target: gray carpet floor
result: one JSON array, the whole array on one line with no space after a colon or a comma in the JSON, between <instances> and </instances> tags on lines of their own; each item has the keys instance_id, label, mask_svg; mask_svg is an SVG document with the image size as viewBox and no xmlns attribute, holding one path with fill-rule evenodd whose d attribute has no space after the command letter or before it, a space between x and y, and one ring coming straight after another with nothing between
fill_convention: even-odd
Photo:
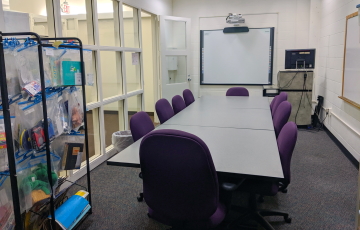
<instances>
[{"instance_id":1,"label":"gray carpet floor","mask_svg":"<svg viewBox=\"0 0 360 230\"><path fill-rule=\"evenodd\" d=\"M358 171L350 162L336 145L324 131L314 133L305 131L299 131L298 140L293 155L291 168L292 172L292 180L287 194L280 193L273 197L265 197L265 202L260 206L263 208L276 209L288 212L292 218L292 224L285 223L281 217L268 218L269 222L273 225L275 229L316 230L326 229L343 230L351 230L355 228L357 181ZM93 207L93 213L82 224L78 229L87 230L144 229L152 230L159 229L167 229L168 227L148 218L147 213L147 206L145 202L137 202L136 197L142 190L142 181L138 176L140 169L110 166L103 163L91 172ZM246 194L236 193L233 198L233 203L243 205L247 198ZM239 215L234 212L230 212L225 221L231 221ZM85 178L81 178L78 183L85 184ZM216 229L225 229L221 227Z\"/></svg>"}]
</instances>

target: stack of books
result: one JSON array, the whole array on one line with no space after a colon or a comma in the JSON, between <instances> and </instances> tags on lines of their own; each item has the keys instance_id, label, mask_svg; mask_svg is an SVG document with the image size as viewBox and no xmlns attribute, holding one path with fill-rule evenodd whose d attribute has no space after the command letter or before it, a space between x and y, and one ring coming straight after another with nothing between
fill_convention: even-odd
<instances>
[{"instance_id":1,"label":"stack of books","mask_svg":"<svg viewBox=\"0 0 360 230\"><path fill-rule=\"evenodd\" d=\"M61 228L65 230L69 230L73 229L76 225L86 214L91 208L90 204L86 198L89 193L85 191L81 190L76 193L76 194L72 196L63 204L55 211L55 219L58 224ZM49 218L51 218L50 215Z\"/></svg>"}]
</instances>

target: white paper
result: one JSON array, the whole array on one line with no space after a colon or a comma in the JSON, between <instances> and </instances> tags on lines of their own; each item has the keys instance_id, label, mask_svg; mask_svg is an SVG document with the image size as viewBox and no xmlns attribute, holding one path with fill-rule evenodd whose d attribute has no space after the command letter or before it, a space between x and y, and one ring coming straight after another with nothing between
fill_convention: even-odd
<instances>
[{"instance_id":1,"label":"white paper","mask_svg":"<svg viewBox=\"0 0 360 230\"><path fill-rule=\"evenodd\" d=\"M139 53L132 53L132 65L138 65L139 63Z\"/></svg>"},{"instance_id":2,"label":"white paper","mask_svg":"<svg viewBox=\"0 0 360 230\"><path fill-rule=\"evenodd\" d=\"M81 74L82 73L79 72L75 73L75 85L81 85L82 83L81 78Z\"/></svg>"},{"instance_id":3,"label":"white paper","mask_svg":"<svg viewBox=\"0 0 360 230\"><path fill-rule=\"evenodd\" d=\"M48 48L44 50L46 51L45 52L47 56L54 56L54 49Z\"/></svg>"},{"instance_id":4,"label":"white paper","mask_svg":"<svg viewBox=\"0 0 360 230\"><path fill-rule=\"evenodd\" d=\"M87 76L87 85L92 86L94 85L94 75L92 74L87 74L86 78Z\"/></svg>"}]
</instances>

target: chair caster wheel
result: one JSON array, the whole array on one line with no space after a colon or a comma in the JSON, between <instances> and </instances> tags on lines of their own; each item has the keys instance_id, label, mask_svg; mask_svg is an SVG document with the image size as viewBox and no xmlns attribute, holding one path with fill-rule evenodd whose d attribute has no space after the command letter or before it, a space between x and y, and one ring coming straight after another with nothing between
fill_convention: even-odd
<instances>
[{"instance_id":1,"label":"chair caster wheel","mask_svg":"<svg viewBox=\"0 0 360 230\"><path fill-rule=\"evenodd\" d=\"M288 217L283 219L285 220L286 223L291 223L292 219L293 218Z\"/></svg>"},{"instance_id":2,"label":"chair caster wheel","mask_svg":"<svg viewBox=\"0 0 360 230\"><path fill-rule=\"evenodd\" d=\"M286 189L282 190L282 193L287 193L288 191L289 190Z\"/></svg>"},{"instance_id":3,"label":"chair caster wheel","mask_svg":"<svg viewBox=\"0 0 360 230\"><path fill-rule=\"evenodd\" d=\"M144 198L143 197L143 193L140 193L138 198L137 196L137 198L138 202L142 202Z\"/></svg>"}]
</instances>

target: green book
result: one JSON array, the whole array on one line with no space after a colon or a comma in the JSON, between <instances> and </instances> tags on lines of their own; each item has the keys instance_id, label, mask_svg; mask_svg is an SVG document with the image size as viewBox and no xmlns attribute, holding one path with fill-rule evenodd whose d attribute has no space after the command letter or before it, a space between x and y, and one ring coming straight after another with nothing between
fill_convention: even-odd
<instances>
[{"instance_id":1,"label":"green book","mask_svg":"<svg viewBox=\"0 0 360 230\"><path fill-rule=\"evenodd\" d=\"M81 63L78 61L62 61L62 79L63 85L80 85L82 84L81 77Z\"/></svg>"}]
</instances>

